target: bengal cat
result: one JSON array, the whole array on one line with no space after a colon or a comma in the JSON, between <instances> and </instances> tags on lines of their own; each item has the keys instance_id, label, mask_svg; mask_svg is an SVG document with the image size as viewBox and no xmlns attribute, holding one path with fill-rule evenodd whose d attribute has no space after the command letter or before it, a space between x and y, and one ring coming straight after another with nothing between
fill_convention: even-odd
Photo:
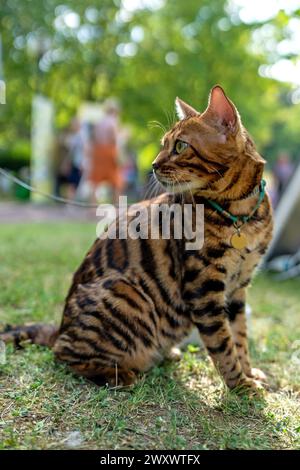
<instances>
[{"instance_id":1,"label":"bengal cat","mask_svg":"<svg viewBox=\"0 0 300 470\"><path fill-rule=\"evenodd\" d=\"M259 155L251 138L242 124L236 108L219 85L211 90L207 109L201 114L177 97L176 106L180 119L163 138L161 151L153 162L153 168L156 178L167 191L154 200L140 202L140 208L150 207L150 203L181 203L204 204L204 246L199 250L185 250L185 240L172 237L168 239L97 239L75 274L66 301L60 329L46 325L33 325L11 329L0 336L1 340L18 342L29 337L33 342L51 346L57 359L69 365L73 371L100 384L127 385L134 383L140 373L148 370L158 361L171 354L172 348L188 335L193 327L197 327L208 352L220 374L230 389L239 388L254 391L262 387L265 377L261 371L251 368L248 349L245 312L246 290L254 270L268 247L272 231L272 212L268 196L263 194L262 200L257 204L265 161ZM238 231L228 214L242 217L252 215ZM232 238L234 233L239 236L240 232L246 240L245 246L235 247ZM212 202L218 204L226 214L212 206Z\"/></svg>"}]
</instances>

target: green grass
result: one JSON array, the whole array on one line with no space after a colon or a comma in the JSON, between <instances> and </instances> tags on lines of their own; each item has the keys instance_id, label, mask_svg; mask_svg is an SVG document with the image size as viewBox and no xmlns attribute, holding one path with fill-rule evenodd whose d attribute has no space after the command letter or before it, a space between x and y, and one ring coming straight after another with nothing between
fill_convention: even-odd
<instances>
[{"instance_id":1,"label":"green grass","mask_svg":"<svg viewBox=\"0 0 300 470\"><path fill-rule=\"evenodd\" d=\"M7 350L7 361L0 370L0 449L62 449L75 447L85 449L268 449L283 449L300 448L300 344L294 342L300 338L300 318L299 311L300 297L299 280L280 283L265 275L258 275L250 291L250 301L253 311L251 322L251 352L254 365L263 369L269 376L271 389L264 399L240 398L226 391L205 352L192 347L180 363L156 367L133 388L118 390L99 388L73 375L63 366L55 363L51 351L29 345L22 351ZM2 225L0 229L0 323L20 323L39 320L59 322L65 297L73 272L89 247L95 235L95 227L89 224Z\"/></svg>"}]
</instances>

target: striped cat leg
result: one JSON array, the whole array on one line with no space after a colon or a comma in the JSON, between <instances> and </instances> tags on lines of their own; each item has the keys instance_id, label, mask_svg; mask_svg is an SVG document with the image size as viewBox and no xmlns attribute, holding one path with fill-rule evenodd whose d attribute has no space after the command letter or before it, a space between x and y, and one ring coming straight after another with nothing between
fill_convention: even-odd
<instances>
[{"instance_id":1,"label":"striped cat leg","mask_svg":"<svg viewBox=\"0 0 300 470\"><path fill-rule=\"evenodd\" d=\"M195 305L192 314L192 318L198 329L202 339L216 367L219 371L225 382L230 389L238 387L254 390L261 388L259 384L254 380L246 376L243 371L238 356L228 319L226 314L225 301L217 295L212 298L211 294L209 300L205 301L204 299L199 300L198 306Z\"/></svg>"},{"instance_id":2,"label":"striped cat leg","mask_svg":"<svg viewBox=\"0 0 300 470\"><path fill-rule=\"evenodd\" d=\"M227 312L238 355L243 371L248 377L252 377L258 380L265 381L266 377L264 373L258 369L251 368L247 335L247 324L245 310L246 288L239 288L233 294L228 305Z\"/></svg>"},{"instance_id":3,"label":"striped cat leg","mask_svg":"<svg viewBox=\"0 0 300 470\"><path fill-rule=\"evenodd\" d=\"M238 357L242 366L244 372L247 376L251 377L251 370L249 354L248 349L247 328L245 310L245 288L240 288L235 291L231 298L227 308L227 314L229 319L232 332L235 343L238 353Z\"/></svg>"}]
</instances>

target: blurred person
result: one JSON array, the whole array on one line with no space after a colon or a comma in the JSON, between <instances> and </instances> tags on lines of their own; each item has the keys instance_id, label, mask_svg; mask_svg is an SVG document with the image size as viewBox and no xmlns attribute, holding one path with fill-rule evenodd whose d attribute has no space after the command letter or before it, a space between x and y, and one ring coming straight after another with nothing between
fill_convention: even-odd
<instances>
[{"instance_id":1,"label":"blurred person","mask_svg":"<svg viewBox=\"0 0 300 470\"><path fill-rule=\"evenodd\" d=\"M132 135L131 128L128 126L122 126L119 131L118 142L119 140L119 159L118 159L120 163L123 182L123 191L128 197L131 202L136 201L138 197L138 177L137 156L131 143L130 143Z\"/></svg>"},{"instance_id":2,"label":"blurred person","mask_svg":"<svg viewBox=\"0 0 300 470\"><path fill-rule=\"evenodd\" d=\"M71 122L69 130L62 132L58 139L57 151L58 153L58 172L56 180L56 194L61 196L61 189L63 185L67 185L67 198L71 199L75 198L76 191L80 182L82 174L82 169L84 154L84 139L82 134L80 121L75 117Z\"/></svg>"},{"instance_id":3,"label":"blurred person","mask_svg":"<svg viewBox=\"0 0 300 470\"><path fill-rule=\"evenodd\" d=\"M58 197L62 195L62 188L67 182L67 178L70 171L70 163L69 152L67 147L66 140L68 129L64 129L59 131L56 139L55 146L54 156L53 169L55 176L55 193Z\"/></svg>"},{"instance_id":4,"label":"blurred person","mask_svg":"<svg viewBox=\"0 0 300 470\"><path fill-rule=\"evenodd\" d=\"M277 181L277 195L276 199L278 203L278 201L286 188L294 171L295 167L294 163L292 162L288 153L286 152L281 152L278 157L273 170L274 175Z\"/></svg>"},{"instance_id":5,"label":"blurred person","mask_svg":"<svg viewBox=\"0 0 300 470\"><path fill-rule=\"evenodd\" d=\"M69 197L74 198L77 189L81 179L82 173L82 167L84 155L84 148L85 144L82 132L80 120L78 118L74 118L71 123L71 127L70 132L67 137L67 145L69 152L71 163L69 176L68 180L69 186Z\"/></svg>"},{"instance_id":6,"label":"blurred person","mask_svg":"<svg viewBox=\"0 0 300 470\"><path fill-rule=\"evenodd\" d=\"M119 123L119 105L113 100L107 100L104 106L104 115L100 121L94 125L92 135L89 152L90 159L87 178L92 187L92 196L93 202L97 202L97 196L96 192L99 185L105 183L109 184L113 192L113 201L116 202L123 186L123 180L118 160L118 145Z\"/></svg>"},{"instance_id":7,"label":"blurred person","mask_svg":"<svg viewBox=\"0 0 300 470\"><path fill-rule=\"evenodd\" d=\"M136 160L136 156L132 150L131 152L128 148L126 159L122 166L122 172L124 184L124 191L127 195L130 200L136 200L138 196L137 184L138 180L138 170Z\"/></svg>"}]
</instances>

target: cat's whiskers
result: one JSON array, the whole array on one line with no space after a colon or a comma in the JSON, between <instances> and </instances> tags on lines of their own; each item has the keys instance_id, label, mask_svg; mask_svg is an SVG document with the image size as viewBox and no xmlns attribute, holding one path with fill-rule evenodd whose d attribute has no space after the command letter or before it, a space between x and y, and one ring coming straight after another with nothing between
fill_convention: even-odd
<instances>
[{"instance_id":1,"label":"cat's whiskers","mask_svg":"<svg viewBox=\"0 0 300 470\"><path fill-rule=\"evenodd\" d=\"M177 175L174 175L175 181L178 186L178 183L181 190L179 193L181 197L181 205L184 205L185 201L184 196L184 191L182 190L182 186L180 182L176 176Z\"/></svg>"},{"instance_id":2,"label":"cat's whiskers","mask_svg":"<svg viewBox=\"0 0 300 470\"><path fill-rule=\"evenodd\" d=\"M148 127L151 128L157 128L161 129L165 134L167 131L166 125L165 127L161 122L155 120L148 122Z\"/></svg>"},{"instance_id":3,"label":"cat's whiskers","mask_svg":"<svg viewBox=\"0 0 300 470\"><path fill-rule=\"evenodd\" d=\"M145 199L151 199L152 197L156 197L154 195L155 191L157 194L157 189L159 188L159 184L153 173L152 173L146 186L145 195Z\"/></svg>"},{"instance_id":4,"label":"cat's whiskers","mask_svg":"<svg viewBox=\"0 0 300 470\"><path fill-rule=\"evenodd\" d=\"M163 186L159 180L153 175L155 180L155 184L153 188L152 197L155 198L158 196L161 191L161 190L163 187Z\"/></svg>"},{"instance_id":5,"label":"cat's whiskers","mask_svg":"<svg viewBox=\"0 0 300 470\"><path fill-rule=\"evenodd\" d=\"M191 197L192 203L194 205L195 205L195 201L194 196L192 192L192 189L189 181L185 181L185 185L186 184ZM178 179L178 182L180 185L182 187L180 182ZM183 191L186 192L188 191Z\"/></svg>"},{"instance_id":6,"label":"cat's whiskers","mask_svg":"<svg viewBox=\"0 0 300 470\"><path fill-rule=\"evenodd\" d=\"M155 197L159 194L160 186L160 185L158 181L156 181L152 188L149 199L150 199L157 198Z\"/></svg>"},{"instance_id":7,"label":"cat's whiskers","mask_svg":"<svg viewBox=\"0 0 300 470\"><path fill-rule=\"evenodd\" d=\"M175 175L174 176L174 181L172 183L172 191L175 195L176 190L174 189L178 186L179 182ZM180 195L181 201L181 205L182 203L182 193L181 190L178 194Z\"/></svg>"},{"instance_id":8,"label":"cat's whiskers","mask_svg":"<svg viewBox=\"0 0 300 470\"><path fill-rule=\"evenodd\" d=\"M191 187L189 183L187 183L191 197L193 206L196 206L195 199L194 200L194 195L193 195Z\"/></svg>"},{"instance_id":9,"label":"cat's whiskers","mask_svg":"<svg viewBox=\"0 0 300 470\"><path fill-rule=\"evenodd\" d=\"M172 115L168 110L164 110L164 111L167 121L168 128L172 128L174 125L176 121L176 116L173 110L173 117Z\"/></svg>"},{"instance_id":10,"label":"cat's whiskers","mask_svg":"<svg viewBox=\"0 0 300 470\"><path fill-rule=\"evenodd\" d=\"M149 193L152 188L154 184L154 182L153 175L151 175L144 188L144 192L143 196L146 200L148 197Z\"/></svg>"}]
</instances>

